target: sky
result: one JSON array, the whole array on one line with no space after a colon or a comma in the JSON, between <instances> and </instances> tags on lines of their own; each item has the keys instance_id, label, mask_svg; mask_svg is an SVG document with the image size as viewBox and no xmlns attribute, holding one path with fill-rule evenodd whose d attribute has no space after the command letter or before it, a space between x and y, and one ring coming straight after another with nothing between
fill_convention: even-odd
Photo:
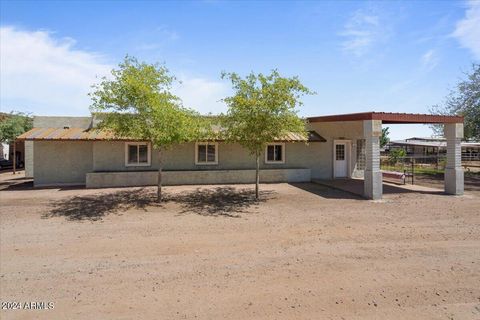
<instances>
[{"instance_id":1,"label":"sky","mask_svg":"<svg viewBox=\"0 0 480 320\"><path fill-rule=\"evenodd\" d=\"M307 1L303 2L275 1L180 1L176 2L134 1L8 1L0 0L0 112L15 110L38 115L89 115L91 85L110 73L127 54L149 63L162 62L181 82L173 88L185 105L203 113L223 113L227 108L220 100L232 93L229 82L220 78L221 71L235 72L245 75L253 71L267 73L276 67L283 76L296 76L316 94L304 98L298 112L302 116L311 116L372 111L428 113L430 106L441 103L448 93L470 68L472 63L480 61L480 1L410 1L406 2L382 1ZM389 127L391 139L433 135L427 125L394 125Z\"/></svg>"}]
</instances>

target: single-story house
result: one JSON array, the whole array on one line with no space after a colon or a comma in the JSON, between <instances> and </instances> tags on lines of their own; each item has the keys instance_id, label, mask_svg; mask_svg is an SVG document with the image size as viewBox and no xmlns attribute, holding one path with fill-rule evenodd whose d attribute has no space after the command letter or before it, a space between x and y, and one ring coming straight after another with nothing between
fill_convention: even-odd
<instances>
[{"instance_id":1,"label":"single-story house","mask_svg":"<svg viewBox=\"0 0 480 320\"><path fill-rule=\"evenodd\" d=\"M382 123L442 123L446 127L448 160L445 187L446 193L463 194L463 171L457 157L460 153L460 140L463 136L463 117L374 112L313 117L307 118L309 135L307 143L301 137L291 134L268 144L262 156L260 182L300 182L335 179L364 178L364 196L371 199L382 198L382 177L379 164L380 152L379 145ZM38 117L34 118L34 128L17 138L25 141L26 163L26 175L33 177L35 187L50 186L83 185L89 188L156 185L159 165L158 154L148 142L114 138L109 134L96 128L98 121L95 117ZM255 176L255 158L239 145L218 141L198 141L178 145L162 152L163 175L162 182L166 185L190 184L253 183Z\"/></svg>"},{"instance_id":2,"label":"single-story house","mask_svg":"<svg viewBox=\"0 0 480 320\"><path fill-rule=\"evenodd\" d=\"M387 154L390 150L403 149L409 157L429 157L444 156L447 151L447 140L444 138L431 138L414 137L402 140L392 140L387 145L386 152ZM480 161L480 142L466 141L461 143L462 161Z\"/></svg>"}]
</instances>

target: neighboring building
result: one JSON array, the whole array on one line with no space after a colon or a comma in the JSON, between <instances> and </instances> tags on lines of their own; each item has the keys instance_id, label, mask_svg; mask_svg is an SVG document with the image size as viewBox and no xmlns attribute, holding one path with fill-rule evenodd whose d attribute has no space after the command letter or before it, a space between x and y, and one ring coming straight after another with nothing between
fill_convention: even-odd
<instances>
[{"instance_id":1,"label":"neighboring building","mask_svg":"<svg viewBox=\"0 0 480 320\"><path fill-rule=\"evenodd\" d=\"M7 143L2 143L4 142L0 143L0 159L3 159L8 160L9 158L9 144Z\"/></svg>"},{"instance_id":2,"label":"neighboring building","mask_svg":"<svg viewBox=\"0 0 480 320\"><path fill-rule=\"evenodd\" d=\"M447 149L447 140L444 138L425 138L413 137L408 139L390 141L386 148L385 152L387 153L391 150L400 148L405 150L408 157L426 157L445 156ZM461 142L462 158L463 161L480 161L480 142Z\"/></svg>"},{"instance_id":3,"label":"neighboring building","mask_svg":"<svg viewBox=\"0 0 480 320\"><path fill-rule=\"evenodd\" d=\"M16 163L19 168L23 167L24 165L25 147L24 148L25 143L21 140L17 140L15 143ZM9 143L0 143L0 160L13 160L13 153L14 149L13 147L13 143L7 144Z\"/></svg>"},{"instance_id":4,"label":"neighboring building","mask_svg":"<svg viewBox=\"0 0 480 320\"><path fill-rule=\"evenodd\" d=\"M24 167L25 159L25 141L21 140L16 140L15 143L15 148L16 164L21 167ZM9 159L13 159L13 152L14 148L13 147L13 143L11 143L9 147Z\"/></svg>"},{"instance_id":5,"label":"neighboring building","mask_svg":"<svg viewBox=\"0 0 480 320\"><path fill-rule=\"evenodd\" d=\"M452 138L450 152L456 156L458 137L463 137L463 117L371 112L354 114L313 117L307 118L309 134L308 144L296 135L290 134L269 144L262 155L260 178L261 182L303 182L317 179L364 178L365 198L378 199L382 194L382 182L379 161L380 156L379 141L382 124L403 123L430 123L443 124ZM17 139L26 141L26 164L28 172L33 172L34 186L86 185L86 187L111 187L156 185L159 165L158 152L147 142L116 138L96 128L97 119L90 117L34 117L34 128ZM162 152L162 165L164 172L162 181L165 185L186 184L251 183L255 181L255 159L240 145L217 141L200 141L177 145ZM448 172L445 187L447 193L458 194L463 193L463 172L455 157L451 157L448 163Z\"/></svg>"}]
</instances>

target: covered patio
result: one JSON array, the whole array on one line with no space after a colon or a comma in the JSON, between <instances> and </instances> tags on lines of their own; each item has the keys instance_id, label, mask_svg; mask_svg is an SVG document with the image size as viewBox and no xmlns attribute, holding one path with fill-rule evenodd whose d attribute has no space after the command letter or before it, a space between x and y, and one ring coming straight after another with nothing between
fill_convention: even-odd
<instances>
[{"instance_id":1,"label":"covered patio","mask_svg":"<svg viewBox=\"0 0 480 320\"><path fill-rule=\"evenodd\" d=\"M353 178L351 179L318 180L315 179L311 182L329 187L330 188L340 190L351 194L357 196L364 197L364 180L359 178ZM403 185L397 184L390 182L383 181L382 186L382 191L384 195L397 194L411 193L430 194L443 194L442 190L435 188L417 185L407 184Z\"/></svg>"},{"instance_id":2,"label":"covered patio","mask_svg":"<svg viewBox=\"0 0 480 320\"><path fill-rule=\"evenodd\" d=\"M363 121L363 136L365 143L365 164L363 184L363 196L368 199L378 200L382 198L383 192L382 173L380 169L380 140L382 129L382 124L442 124L444 127L445 137L447 141L447 160L445 168L444 190L446 194L455 195L462 195L464 191L464 176L463 169L461 165L461 141L463 137L463 117L459 116L450 116L419 114L400 113L370 112L361 113L338 115L314 117L308 119L311 122L332 122ZM360 183L348 180L351 185Z\"/></svg>"}]
</instances>

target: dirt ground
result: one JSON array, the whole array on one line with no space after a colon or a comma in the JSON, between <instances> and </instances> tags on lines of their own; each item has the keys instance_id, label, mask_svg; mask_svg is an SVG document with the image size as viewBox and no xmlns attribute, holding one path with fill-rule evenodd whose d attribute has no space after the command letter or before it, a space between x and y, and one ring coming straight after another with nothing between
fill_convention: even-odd
<instances>
[{"instance_id":1,"label":"dirt ground","mask_svg":"<svg viewBox=\"0 0 480 320\"><path fill-rule=\"evenodd\" d=\"M447 196L439 192L409 192L385 195L382 201L370 201L316 184L261 184L261 202L252 200L252 185L165 187L166 201L160 205L153 203L155 188L102 189L98 190L72 189L32 189L29 183L0 174L0 233L0 301L53 302L55 308L47 310L1 310L0 319L480 319L480 192L468 191L461 197Z\"/></svg>"}]
</instances>

